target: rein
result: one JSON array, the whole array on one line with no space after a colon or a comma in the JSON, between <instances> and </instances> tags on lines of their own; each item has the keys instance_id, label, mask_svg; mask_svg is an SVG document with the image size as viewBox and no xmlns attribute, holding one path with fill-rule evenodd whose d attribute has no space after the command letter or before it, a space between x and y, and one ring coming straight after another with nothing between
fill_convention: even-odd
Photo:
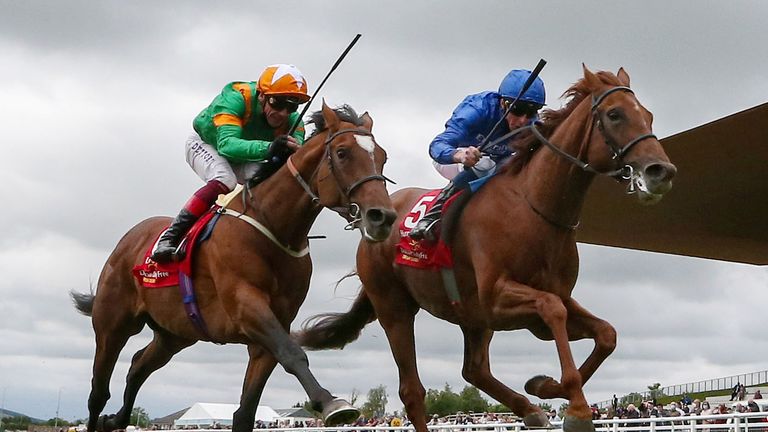
<instances>
[{"instance_id":1,"label":"rein","mask_svg":"<svg viewBox=\"0 0 768 432\"><path fill-rule=\"evenodd\" d=\"M362 178L355 181L350 185L343 189L339 185L339 189L343 194L348 203L347 207L340 206L334 207L323 206L337 213L349 221L345 229L350 230L355 229L362 219L359 205L351 200L351 194L360 186L368 181L377 180L394 182L384 175L374 174ZM309 246L297 251L280 242L274 234L265 226L253 218L245 214L248 208L247 199L253 199L250 188L245 187L242 194L244 212L240 213L226 208L220 209L220 213L238 218L251 225L263 234L285 253L295 258L301 258L309 253ZM328 161L330 172L334 172L334 163L330 153L330 143L340 135L348 133L352 133L373 137L372 133L366 130L357 128L349 128L340 130L328 136L324 142L325 150L324 158ZM301 187L311 198L313 204L322 206L320 199L312 190L311 186L303 178L293 162L291 154L286 161L288 170ZM311 178L316 177L320 165L318 164Z\"/></svg>"},{"instance_id":2,"label":"rein","mask_svg":"<svg viewBox=\"0 0 768 432\"><path fill-rule=\"evenodd\" d=\"M375 180L394 182L382 174L375 174L366 176L353 182L344 189L336 182L337 186L347 202L347 206L325 207L335 212L346 219L350 223L344 228L348 230L356 229L362 220L362 216L359 205L351 200L351 196L357 188L369 181ZM335 174L335 165L332 157L330 153L330 143L339 136L348 133L373 137L372 133L366 130L357 128L341 129L328 136L324 143L326 150L326 159L329 166L330 172ZM309 184L302 177L289 157L287 161L288 169L299 184L310 197L315 205L321 205L319 197L312 190ZM312 178L316 177L320 164L313 173Z\"/></svg>"},{"instance_id":3,"label":"rein","mask_svg":"<svg viewBox=\"0 0 768 432\"><path fill-rule=\"evenodd\" d=\"M511 137L526 130L531 130L539 142L543 143L555 153L578 167L584 171L599 175L603 175L614 178L619 177L624 180L628 180L632 174L632 169L628 164L618 169L610 171L599 171L593 168L590 164L579 159L571 155L564 151L544 137L534 124L530 124L513 130L490 143L491 147L492 146L507 140ZM597 117L596 121L598 128L603 135L604 141L613 153L613 159L618 159L620 162L634 146L643 140L651 138L658 139L654 133L643 134L633 139L628 143L622 147L613 145L613 141L605 132L602 126L601 120ZM633 90L625 86L617 86L606 91L599 96L593 99L590 111L594 119L597 114L597 109L599 106L608 95L618 91L626 91L634 94Z\"/></svg>"},{"instance_id":4,"label":"rein","mask_svg":"<svg viewBox=\"0 0 768 432\"><path fill-rule=\"evenodd\" d=\"M533 123L514 130L493 141L490 145L496 145L525 130L530 130L539 142L543 143L556 154L582 170L597 175L604 175L618 180L631 180L634 173L632 166L627 164L620 168L610 171L598 171L589 164L569 154L545 138ZM597 110L600 104L611 94L620 91L628 92L634 95L634 91L630 88L625 86L617 86L607 90L598 96L592 98L590 113L602 135L605 143L613 153L612 158L622 163L624 158L637 143L650 138L657 139L656 135L652 133L643 134L631 140L622 147L616 145L611 137L606 134ZM532 210L544 220L554 226L566 230L573 230L577 228L580 222L573 224L560 223L545 215L526 199L526 201ZM635 189L631 183L628 193L633 193ZM594 129L590 129L590 136Z\"/></svg>"}]
</instances>

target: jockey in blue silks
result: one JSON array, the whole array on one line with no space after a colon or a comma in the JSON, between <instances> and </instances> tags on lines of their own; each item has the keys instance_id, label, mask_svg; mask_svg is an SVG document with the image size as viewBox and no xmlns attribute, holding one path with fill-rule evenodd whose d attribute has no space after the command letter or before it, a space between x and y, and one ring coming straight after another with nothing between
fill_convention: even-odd
<instances>
[{"instance_id":1,"label":"jockey in blue silks","mask_svg":"<svg viewBox=\"0 0 768 432\"><path fill-rule=\"evenodd\" d=\"M442 208L447 199L457 191L468 186L474 191L495 173L496 166L515 154L515 150L509 141L487 147L481 155L478 147L497 122L501 119L509 105L519 93L531 73L529 70L512 70L503 79L497 92L487 91L467 96L455 109L451 117L445 124L445 130L430 143L429 152L439 173L451 181L439 194L429 212L423 216L409 234L411 238L435 240L435 229L439 221ZM517 101L488 141L491 142L509 132L537 121L538 112L545 103L546 95L543 81L537 77L531 86Z\"/></svg>"}]
</instances>

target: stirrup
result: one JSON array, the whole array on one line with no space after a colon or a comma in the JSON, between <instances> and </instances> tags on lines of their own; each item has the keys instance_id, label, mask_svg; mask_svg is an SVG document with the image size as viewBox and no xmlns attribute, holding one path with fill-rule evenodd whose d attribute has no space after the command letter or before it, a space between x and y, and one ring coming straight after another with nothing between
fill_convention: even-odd
<instances>
[{"instance_id":1,"label":"stirrup","mask_svg":"<svg viewBox=\"0 0 768 432\"><path fill-rule=\"evenodd\" d=\"M436 239L433 232L440 221L440 218L438 217L433 220L428 220L428 224L420 224L426 219L426 215L408 234L413 240L424 240L435 241Z\"/></svg>"}]
</instances>

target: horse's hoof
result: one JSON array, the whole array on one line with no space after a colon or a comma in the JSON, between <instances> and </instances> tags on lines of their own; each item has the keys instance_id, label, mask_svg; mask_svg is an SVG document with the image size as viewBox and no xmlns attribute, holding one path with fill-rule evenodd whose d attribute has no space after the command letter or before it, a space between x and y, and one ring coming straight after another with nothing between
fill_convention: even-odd
<instances>
[{"instance_id":1,"label":"horse's hoof","mask_svg":"<svg viewBox=\"0 0 768 432\"><path fill-rule=\"evenodd\" d=\"M360 415L360 411L343 399L339 398L336 398L328 404L324 409L322 414L324 419L325 426L337 426L347 424L351 424L358 419Z\"/></svg>"},{"instance_id":2,"label":"horse's hoof","mask_svg":"<svg viewBox=\"0 0 768 432\"><path fill-rule=\"evenodd\" d=\"M110 415L103 415L98 418L96 425L96 430L99 432L111 432L116 428L112 427L111 420L116 416L113 414Z\"/></svg>"},{"instance_id":3,"label":"horse's hoof","mask_svg":"<svg viewBox=\"0 0 768 432\"><path fill-rule=\"evenodd\" d=\"M539 411L527 415L523 418L523 422L527 428L551 428L553 427L549 421L547 416L543 411Z\"/></svg>"},{"instance_id":4,"label":"horse's hoof","mask_svg":"<svg viewBox=\"0 0 768 432\"><path fill-rule=\"evenodd\" d=\"M544 375L537 375L527 381L524 387L525 391L529 394L537 397L543 399L566 398L562 391L562 386L554 378Z\"/></svg>"},{"instance_id":5,"label":"horse's hoof","mask_svg":"<svg viewBox=\"0 0 768 432\"><path fill-rule=\"evenodd\" d=\"M582 419L574 417L569 417L567 415L563 422L563 432L595 432L595 428L593 423L591 419Z\"/></svg>"}]
</instances>

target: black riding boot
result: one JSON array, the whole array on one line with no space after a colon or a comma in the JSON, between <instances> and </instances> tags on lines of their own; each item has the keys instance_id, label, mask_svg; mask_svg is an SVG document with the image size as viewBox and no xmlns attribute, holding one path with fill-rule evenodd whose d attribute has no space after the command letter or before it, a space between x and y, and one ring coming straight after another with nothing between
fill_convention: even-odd
<instances>
[{"instance_id":1,"label":"black riding boot","mask_svg":"<svg viewBox=\"0 0 768 432\"><path fill-rule=\"evenodd\" d=\"M169 227L160 237L153 253L150 258L158 263L166 263L172 261L175 252L182 238L197 220L200 217L195 215L185 208L183 208L173 221Z\"/></svg>"},{"instance_id":2,"label":"black riding boot","mask_svg":"<svg viewBox=\"0 0 768 432\"><path fill-rule=\"evenodd\" d=\"M452 196L457 189L452 181L444 188L443 188L437 196L434 204L431 208L418 222L414 228L410 231L409 235L412 239L419 240L426 239L432 242L436 240L435 230L439 225L442 209L448 198Z\"/></svg>"}]
</instances>

